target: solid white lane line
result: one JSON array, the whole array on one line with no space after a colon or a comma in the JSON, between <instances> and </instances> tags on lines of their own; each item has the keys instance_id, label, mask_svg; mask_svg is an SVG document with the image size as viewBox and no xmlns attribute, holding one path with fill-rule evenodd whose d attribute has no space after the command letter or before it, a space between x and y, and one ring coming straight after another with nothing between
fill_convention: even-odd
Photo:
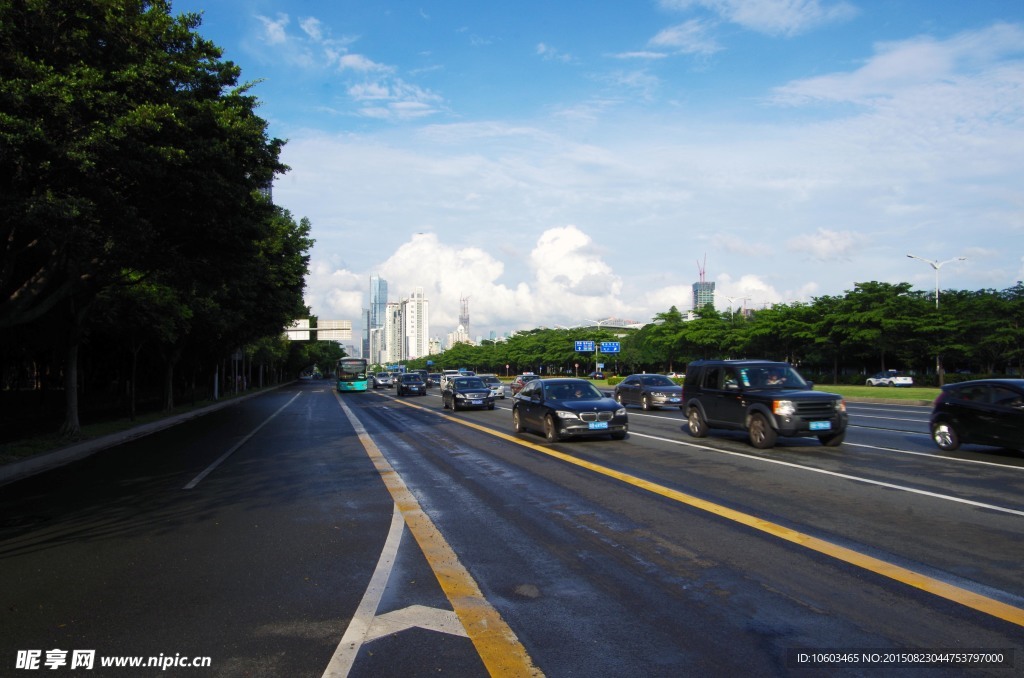
<instances>
[{"instance_id":1,"label":"solid white lane line","mask_svg":"<svg viewBox=\"0 0 1024 678\"><path fill-rule=\"evenodd\" d=\"M918 452L856 443L844 442L844 446L859 447L868 449L914 456L928 457L934 459L944 461L979 465L997 467L1004 470L1024 471L1024 467L972 459L944 457L936 453Z\"/></svg>"},{"instance_id":2,"label":"solid white lane line","mask_svg":"<svg viewBox=\"0 0 1024 678\"><path fill-rule=\"evenodd\" d=\"M360 603L323 674L323 678L343 678L347 676L362 645L366 640L395 561L404 528L404 519L398 504L394 505L391 523L384 547L368 586Z\"/></svg>"},{"instance_id":3,"label":"solid white lane line","mask_svg":"<svg viewBox=\"0 0 1024 678\"><path fill-rule=\"evenodd\" d=\"M734 452L697 444L644 434L630 431L630 435L682 445L761 462L775 464L806 471L902 491L1005 513L1024 516L1024 511L984 503L895 484L806 466L785 461L754 456L738 452Z\"/></svg>"},{"instance_id":4,"label":"solid white lane line","mask_svg":"<svg viewBox=\"0 0 1024 678\"><path fill-rule=\"evenodd\" d=\"M223 462L255 435L256 433L299 397L301 392L296 394L288 402L271 415L240 441L211 464L184 487L183 489L188 490L192 489Z\"/></svg>"}]
</instances>

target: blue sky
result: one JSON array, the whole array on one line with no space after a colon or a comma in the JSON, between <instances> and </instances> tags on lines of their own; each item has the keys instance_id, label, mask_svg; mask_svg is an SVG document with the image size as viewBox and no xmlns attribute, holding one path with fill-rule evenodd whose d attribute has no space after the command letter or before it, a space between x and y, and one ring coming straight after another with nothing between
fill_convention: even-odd
<instances>
[{"instance_id":1,"label":"blue sky","mask_svg":"<svg viewBox=\"0 0 1024 678\"><path fill-rule=\"evenodd\" d=\"M939 261L966 256L940 269L943 289L1006 289L1024 276L1024 3L1005 1L662 0L634 1L401 2L189 0L173 2L174 12L203 11L200 33L222 47L253 87L273 136L289 140L282 159L293 169L275 183L274 201L312 222L315 239L306 301L321 318L353 320L358 330L372 273L386 278L394 301L422 286L431 302L431 334L442 338L456 327L460 297L469 297L472 335L614 317L644 321L674 305L688 311L699 270L717 285L718 308L769 305L843 293L862 281L911 282L917 289L934 289L934 270L906 254Z\"/></svg>"}]
</instances>

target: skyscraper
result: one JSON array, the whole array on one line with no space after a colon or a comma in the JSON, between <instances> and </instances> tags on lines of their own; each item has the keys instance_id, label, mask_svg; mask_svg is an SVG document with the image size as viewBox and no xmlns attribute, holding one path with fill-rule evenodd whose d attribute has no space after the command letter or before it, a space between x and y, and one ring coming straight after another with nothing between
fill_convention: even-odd
<instances>
[{"instance_id":1,"label":"skyscraper","mask_svg":"<svg viewBox=\"0 0 1024 678\"><path fill-rule=\"evenodd\" d=\"M376 343L371 339L372 330L384 328L388 292L387 281L375 275L370 277L370 299L369 308L364 309L365 335L363 339L364 355L375 362L380 360L380 351L384 346Z\"/></svg>"},{"instance_id":2,"label":"skyscraper","mask_svg":"<svg viewBox=\"0 0 1024 678\"><path fill-rule=\"evenodd\" d=\"M692 289L693 291L693 310L698 311L708 304L714 305L714 300L715 282L700 281L693 283Z\"/></svg>"},{"instance_id":3,"label":"skyscraper","mask_svg":"<svg viewBox=\"0 0 1024 678\"><path fill-rule=\"evenodd\" d=\"M402 303L402 318L405 346L404 359L413 359L429 355L429 304L422 287L416 287L409 298L404 299Z\"/></svg>"},{"instance_id":4,"label":"skyscraper","mask_svg":"<svg viewBox=\"0 0 1024 678\"><path fill-rule=\"evenodd\" d=\"M376 275L370 277L369 323L371 328L379 328L384 326L385 322L385 314L388 297L388 286L387 281Z\"/></svg>"},{"instance_id":5,"label":"skyscraper","mask_svg":"<svg viewBox=\"0 0 1024 678\"><path fill-rule=\"evenodd\" d=\"M706 253L702 264L699 260L698 262L699 282L695 282L692 287L693 293L693 304L692 311L697 313L701 309L709 304L714 305L714 298L715 282L706 282Z\"/></svg>"}]
</instances>

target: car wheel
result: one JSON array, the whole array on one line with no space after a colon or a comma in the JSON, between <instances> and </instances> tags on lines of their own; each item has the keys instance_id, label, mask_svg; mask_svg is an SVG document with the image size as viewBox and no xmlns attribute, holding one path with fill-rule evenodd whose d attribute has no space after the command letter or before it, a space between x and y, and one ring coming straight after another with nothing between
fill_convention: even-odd
<instances>
[{"instance_id":1,"label":"car wheel","mask_svg":"<svg viewBox=\"0 0 1024 678\"><path fill-rule=\"evenodd\" d=\"M460 407L458 402L459 401L453 398L452 401L451 407L453 411L453 412L458 411L459 411Z\"/></svg>"},{"instance_id":2,"label":"car wheel","mask_svg":"<svg viewBox=\"0 0 1024 678\"><path fill-rule=\"evenodd\" d=\"M817 436L822 445L829 447L837 447L841 445L845 438L845 431L828 435Z\"/></svg>"},{"instance_id":3,"label":"car wheel","mask_svg":"<svg viewBox=\"0 0 1024 678\"><path fill-rule=\"evenodd\" d=\"M702 438L707 436L709 428L701 415L700 411L695 407L691 407L687 417L689 432L691 436L698 438Z\"/></svg>"},{"instance_id":4,"label":"car wheel","mask_svg":"<svg viewBox=\"0 0 1024 678\"><path fill-rule=\"evenodd\" d=\"M553 415L548 415L545 419L545 436L548 442L556 442L560 440L560 437L555 420Z\"/></svg>"},{"instance_id":5,"label":"car wheel","mask_svg":"<svg viewBox=\"0 0 1024 678\"><path fill-rule=\"evenodd\" d=\"M932 438L940 449L944 451L955 451L960 445L960 438L953 426L946 422L940 422L935 424L932 430Z\"/></svg>"},{"instance_id":6,"label":"car wheel","mask_svg":"<svg viewBox=\"0 0 1024 678\"><path fill-rule=\"evenodd\" d=\"M495 409L495 405L493 402L489 404L487 409L489 410L493 410Z\"/></svg>"},{"instance_id":7,"label":"car wheel","mask_svg":"<svg viewBox=\"0 0 1024 678\"><path fill-rule=\"evenodd\" d=\"M525 428L522 423L520 413L518 408L513 410L513 428L516 433L521 433L525 431Z\"/></svg>"},{"instance_id":8,"label":"car wheel","mask_svg":"<svg viewBox=\"0 0 1024 678\"><path fill-rule=\"evenodd\" d=\"M777 434L763 414L756 413L751 416L748 430L751 444L758 449L768 449L774 446L777 438Z\"/></svg>"},{"instance_id":9,"label":"car wheel","mask_svg":"<svg viewBox=\"0 0 1024 678\"><path fill-rule=\"evenodd\" d=\"M893 387L895 386L895 382L893 381L889 381L886 386Z\"/></svg>"}]
</instances>

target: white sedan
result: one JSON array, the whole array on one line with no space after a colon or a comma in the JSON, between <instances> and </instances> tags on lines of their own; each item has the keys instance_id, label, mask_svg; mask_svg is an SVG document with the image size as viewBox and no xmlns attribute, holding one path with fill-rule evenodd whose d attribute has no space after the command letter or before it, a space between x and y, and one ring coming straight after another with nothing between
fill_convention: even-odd
<instances>
[{"instance_id":1,"label":"white sedan","mask_svg":"<svg viewBox=\"0 0 1024 678\"><path fill-rule=\"evenodd\" d=\"M907 387L913 386L913 377L893 370L885 372L879 372L866 380L866 386Z\"/></svg>"}]
</instances>

